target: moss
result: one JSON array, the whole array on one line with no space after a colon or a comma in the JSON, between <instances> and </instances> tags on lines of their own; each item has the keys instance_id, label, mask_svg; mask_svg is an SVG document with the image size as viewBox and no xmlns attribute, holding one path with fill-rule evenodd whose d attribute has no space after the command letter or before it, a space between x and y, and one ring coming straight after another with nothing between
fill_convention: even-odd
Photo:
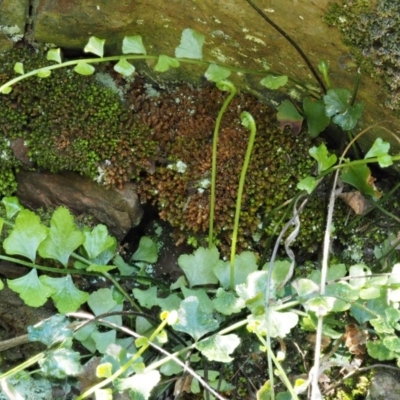
<instances>
[{"instance_id":1,"label":"moss","mask_svg":"<svg viewBox=\"0 0 400 400\"><path fill-rule=\"evenodd\" d=\"M9 95L3 97L0 106L0 117L4 122L0 128L1 137L10 139L23 138L29 149L29 156L36 166L55 172L66 170L78 172L106 185L122 186L124 182L137 178L148 166L148 158L154 151L154 145L147 129L136 122L133 115L121 101L117 94L111 90L98 84L95 77L83 77L65 68L54 72L50 77L45 79L31 78L17 84ZM2 81L7 80L13 75L13 66L16 61L23 62L26 71L48 63L42 54L22 49L4 55L0 67L0 76Z\"/></svg>"},{"instance_id":2,"label":"moss","mask_svg":"<svg viewBox=\"0 0 400 400\"><path fill-rule=\"evenodd\" d=\"M284 215L285 209L275 212L270 222L262 227L265 217L295 195L297 182L307 175L315 164L307 154L313 142L305 132L298 136L293 135L289 130L281 131L276 119L276 110L261 103L249 95L240 94L233 101L223 119L218 143L215 224L216 234L222 247L230 245L239 179L245 154L249 133L240 123L241 110L249 110L257 122L257 134L246 179L241 218L238 247L242 250L254 246L253 238L262 234L265 238L274 233L275 227ZM158 141L159 151L154 172L144 177L139 187L143 201L151 201L157 204L162 218L168 221L182 232L182 240L190 235L198 238L200 244L208 231L209 217L209 183L211 172L212 137L216 117L226 94L213 87L191 88L182 86L161 94L156 100L147 98L140 87L131 93L131 100L141 119L152 128L154 140ZM311 247L320 240L324 217L324 197L315 196L301 218L303 225L297 243L299 247ZM175 168L181 162L186 166L185 171ZM265 243L262 238L258 245L261 249Z\"/></svg>"},{"instance_id":3,"label":"moss","mask_svg":"<svg viewBox=\"0 0 400 400\"><path fill-rule=\"evenodd\" d=\"M348 2L343 0L341 5L335 3L330 6L325 17L326 22L337 27L342 31L346 43L352 46L355 55L364 68L369 72L382 79L389 94L386 104L391 109L400 110L400 33L398 29L400 22L400 3L389 0L379 0L376 5L372 6L370 1L363 0Z\"/></svg>"}]
</instances>

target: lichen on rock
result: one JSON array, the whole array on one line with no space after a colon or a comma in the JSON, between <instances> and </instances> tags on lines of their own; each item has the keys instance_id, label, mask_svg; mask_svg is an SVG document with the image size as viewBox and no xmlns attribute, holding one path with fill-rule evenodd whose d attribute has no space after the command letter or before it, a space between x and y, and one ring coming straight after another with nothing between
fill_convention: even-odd
<instances>
[{"instance_id":1,"label":"lichen on rock","mask_svg":"<svg viewBox=\"0 0 400 400\"><path fill-rule=\"evenodd\" d=\"M396 110L400 110L400 32L398 28L400 23L400 5L399 1L383 0L376 1L376 5L367 0L343 1L341 5L337 3L332 3L325 18L327 23L337 26L343 34L346 42L353 47L354 54L365 69L383 80L389 94L387 106Z\"/></svg>"}]
</instances>

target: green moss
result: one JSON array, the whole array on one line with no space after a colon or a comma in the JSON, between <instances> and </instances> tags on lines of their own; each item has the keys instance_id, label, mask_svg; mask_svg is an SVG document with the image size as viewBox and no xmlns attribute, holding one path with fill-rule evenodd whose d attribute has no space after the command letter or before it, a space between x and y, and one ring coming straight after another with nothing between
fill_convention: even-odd
<instances>
[{"instance_id":1,"label":"green moss","mask_svg":"<svg viewBox=\"0 0 400 400\"><path fill-rule=\"evenodd\" d=\"M400 6L399 2L388 0L379 0L376 5L372 6L370 1L363 0L349 2L343 1L341 5L335 3L330 6L325 17L326 22L339 28L343 34L345 42L351 46L353 54L361 64L363 69L381 79L386 87L389 95L386 104L389 108L400 110L400 33L398 29L400 22Z\"/></svg>"},{"instance_id":2,"label":"green moss","mask_svg":"<svg viewBox=\"0 0 400 400\"><path fill-rule=\"evenodd\" d=\"M137 178L142 171L147 168L148 159L154 151L154 145L150 138L149 131L135 122L132 114L113 91L98 84L94 77L84 77L66 69L54 71L50 77L45 79L31 78L16 84L9 95L3 96L0 106L0 119L5 122L0 126L1 137L9 139L23 138L29 149L29 156L36 166L54 172L65 170L78 172L103 184L121 186L124 182ZM22 62L26 71L48 63L42 54L23 49L4 54L0 64L0 81L7 80L14 75L13 66L16 61Z\"/></svg>"}]
</instances>

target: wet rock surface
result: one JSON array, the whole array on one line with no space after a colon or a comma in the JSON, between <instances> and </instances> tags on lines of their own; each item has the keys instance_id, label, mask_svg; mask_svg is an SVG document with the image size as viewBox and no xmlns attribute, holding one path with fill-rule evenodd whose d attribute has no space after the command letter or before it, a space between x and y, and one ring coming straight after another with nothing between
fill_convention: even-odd
<instances>
[{"instance_id":1,"label":"wet rock surface","mask_svg":"<svg viewBox=\"0 0 400 400\"><path fill-rule=\"evenodd\" d=\"M368 395L367 394L366 400L398 400L400 397L400 374L398 371L390 370L382 368L377 370L372 379L371 382Z\"/></svg>"},{"instance_id":2,"label":"wet rock surface","mask_svg":"<svg viewBox=\"0 0 400 400\"><path fill-rule=\"evenodd\" d=\"M123 189L112 188L108 189L87 178L71 172L59 174L28 172L21 172L17 175L18 183L18 190L17 195L23 205L32 209L43 207L55 207L63 205L69 208L75 215L86 214L94 216L98 222L105 224L108 228L111 234L120 240L125 236L130 229L138 224L142 216L142 211L136 191L136 186L132 183L127 183Z\"/></svg>"}]
</instances>

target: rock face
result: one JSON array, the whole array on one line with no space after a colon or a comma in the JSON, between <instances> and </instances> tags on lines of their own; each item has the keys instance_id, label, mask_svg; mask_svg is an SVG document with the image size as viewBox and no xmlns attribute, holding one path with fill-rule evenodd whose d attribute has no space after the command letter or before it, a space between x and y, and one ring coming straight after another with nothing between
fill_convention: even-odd
<instances>
[{"instance_id":1,"label":"rock face","mask_svg":"<svg viewBox=\"0 0 400 400\"><path fill-rule=\"evenodd\" d=\"M83 213L92 215L101 223L105 224L109 230L119 241L125 236L129 229L138 225L142 216L142 211L134 185L128 182L122 190L116 189L107 189L86 178L73 173L54 174L48 173L20 172L17 177L18 181L18 190L17 195L23 205L30 208L66 206L76 215Z\"/></svg>"},{"instance_id":2,"label":"rock face","mask_svg":"<svg viewBox=\"0 0 400 400\"><path fill-rule=\"evenodd\" d=\"M37 0L33 12L33 36L35 40L70 49L81 50L92 35L106 39L106 45L108 53L121 53L121 39L127 35L142 35L148 53L173 55L183 29L192 28L205 35L204 59L210 60L249 70L265 70L266 64L275 74L284 74L293 79L286 87L285 93L289 93L294 98L300 99L304 96L295 81L309 87L319 88L304 60L289 42L268 23L244 0L203 1L155 0L148 2L109 0ZM352 58L352 49L343 43L343 37L336 27L328 26L324 19L329 6L340 1L322 0L312 2L295 0L261 0L256 2L259 9L288 34L302 49L316 69L319 61L324 60L329 64L332 86L353 90L357 73L356 65L343 67L343 60ZM363 72L357 98L366 105L360 125L360 130L382 120L388 121L385 126L397 133L397 118L391 110L383 105L391 94L367 72ZM267 90L258 84L262 76L249 74L244 76L235 75L230 77L236 85L255 91L266 101L281 101L276 91ZM196 81L204 72L198 66L186 66L163 73L167 80ZM368 149L377 136L389 141L399 150L400 146L384 129L376 126L360 139L361 146ZM346 17L339 15L339 21Z\"/></svg>"},{"instance_id":3,"label":"rock face","mask_svg":"<svg viewBox=\"0 0 400 400\"><path fill-rule=\"evenodd\" d=\"M396 400L400 398L400 386L399 382L400 376L396 371L385 369L377 369L371 381L369 392L366 399L369 400Z\"/></svg>"},{"instance_id":4,"label":"rock face","mask_svg":"<svg viewBox=\"0 0 400 400\"><path fill-rule=\"evenodd\" d=\"M2 0L0 3L0 52L5 51L11 48L14 42L21 40L25 33L25 27L27 23L29 8L29 0Z\"/></svg>"}]
</instances>

